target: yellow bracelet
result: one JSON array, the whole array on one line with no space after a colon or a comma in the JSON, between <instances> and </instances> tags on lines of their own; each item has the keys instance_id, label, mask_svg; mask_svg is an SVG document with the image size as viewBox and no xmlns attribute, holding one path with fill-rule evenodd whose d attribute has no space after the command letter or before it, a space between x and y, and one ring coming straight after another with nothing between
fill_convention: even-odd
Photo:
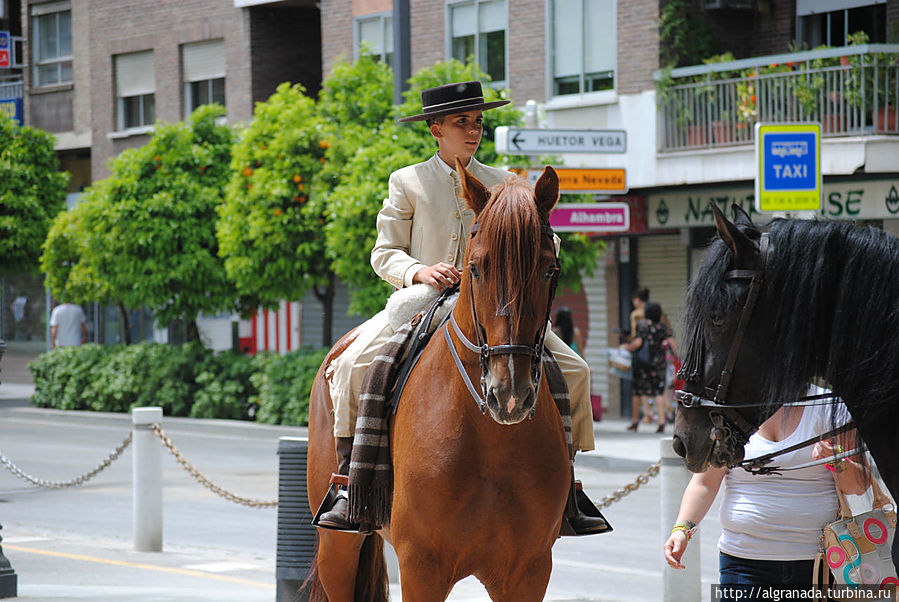
<instances>
[{"instance_id":1,"label":"yellow bracelet","mask_svg":"<svg viewBox=\"0 0 899 602\"><path fill-rule=\"evenodd\" d=\"M686 524L682 523L676 523L672 528L672 534L678 531L682 531L685 535L688 542L696 531L696 526L691 527Z\"/></svg>"}]
</instances>

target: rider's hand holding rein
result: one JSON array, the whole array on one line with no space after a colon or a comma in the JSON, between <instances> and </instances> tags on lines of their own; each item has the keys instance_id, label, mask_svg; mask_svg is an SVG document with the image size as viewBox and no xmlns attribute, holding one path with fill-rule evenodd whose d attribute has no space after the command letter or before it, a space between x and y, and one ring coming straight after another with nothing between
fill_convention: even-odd
<instances>
[{"instance_id":1,"label":"rider's hand holding rein","mask_svg":"<svg viewBox=\"0 0 899 602\"><path fill-rule=\"evenodd\" d=\"M833 462L829 462L825 465L832 474L836 485L843 494L860 495L866 492L869 486L869 479L866 473L864 455L858 454ZM841 437L839 442L832 440L819 441L815 445L812 452L813 459L833 458L835 455L856 447L855 437L849 433Z\"/></svg>"},{"instance_id":2,"label":"rider's hand holding rein","mask_svg":"<svg viewBox=\"0 0 899 602\"><path fill-rule=\"evenodd\" d=\"M462 274L454 266L445 262L441 262L434 265L420 269L412 278L412 283L424 283L432 286L440 291L451 286L460 280Z\"/></svg>"}]
</instances>

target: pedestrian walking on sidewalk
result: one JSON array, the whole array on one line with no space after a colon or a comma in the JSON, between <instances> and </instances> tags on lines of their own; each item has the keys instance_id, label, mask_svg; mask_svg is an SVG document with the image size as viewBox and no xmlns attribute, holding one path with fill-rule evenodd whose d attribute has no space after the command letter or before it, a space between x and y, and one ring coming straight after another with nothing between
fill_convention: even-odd
<instances>
[{"instance_id":1,"label":"pedestrian walking on sidewalk","mask_svg":"<svg viewBox=\"0 0 899 602\"><path fill-rule=\"evenodd\" d=\"M86 318L82 308L78 305L63 301L52 310L50 322L50 348L78 346L87 342Z\"/></svg>"},{"instance_id":2,"label":"pedestrian walking on sidewalk","mask_svg":"<svg viewBox=\"0 0 899 602\"><path fill-rule=\"evenodd\" d=\"M666 349L673 353L677 352L677 345L670 328L662 322L662 309L658 303L651 301L644 306L645 320L639 323L634 338L624 347L632 353L633 386L632 409L632 421L627 430L636 431L638 427L641 403L646 406L652 398L658 418L657 433L664 432L667 421L667 402L665 397L666 357ZM638 351L645 344L648 348L648 362L642 363L638 361Z\"/></svg>"}]
</instances>

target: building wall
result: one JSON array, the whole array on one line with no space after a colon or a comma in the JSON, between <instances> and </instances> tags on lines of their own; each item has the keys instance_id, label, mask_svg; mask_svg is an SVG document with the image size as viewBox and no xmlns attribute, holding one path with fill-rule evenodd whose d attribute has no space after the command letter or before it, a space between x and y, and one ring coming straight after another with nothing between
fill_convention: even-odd
<instances>
[{"instance_id":1,"label":"building wall","mask_svg":"<svg viewBox=\"0 0 899 602\"><path fill-rule=\"evenodd\" d=\"M508 81L513 92L512 101L520 107L530 98L539 102L546 102L546 46L548 37L546 18L547 13L545 0L508 0Z\"/></svg>"},{"instance_id":2,"label":"building wall","mask_svg":"<svg viewBox=\"0 0 899 602\"><path fill-rule=\"evenodd\" d=\"M659 0L617 0L617 30L618 68L616 88L619 94L629 94L654 89L652 74L659 66Z\"/></svg>"},{"instance_id":3,"label":"building wall","mask_svg":"<svg viewBox=\"0 0 899 602\"><path fill-rule=\"evenodd\" d=\"M113 70L113 55L148 50L154 50L156 118L166 122L175 122L183 120L183 95L181 77L180 45L187 43L220 38L225 39L226 57L226 98L229 122L246 121L252 116L249 38L249 10L235 9L232 3L207 0L162 0L151 4L136 0L93 0L89 10L90 82L93 146L93 178L98 179L108 175L107 161L125 149L145 144L149 137L142 135L111 139L108 134L116 130L116 109Z\"/></svg>"},{"instance_id":4,"label":"building wall","mask_svg":"<svg viewBox=\"0 0 899 602\"><path fill-rule=\"evenodd\" d=\"M352 59L353 53L353 0L321 0L321 53L322 77L325 78L330 72L333 65L339 58Z\"/></svg>"}]
</instances>

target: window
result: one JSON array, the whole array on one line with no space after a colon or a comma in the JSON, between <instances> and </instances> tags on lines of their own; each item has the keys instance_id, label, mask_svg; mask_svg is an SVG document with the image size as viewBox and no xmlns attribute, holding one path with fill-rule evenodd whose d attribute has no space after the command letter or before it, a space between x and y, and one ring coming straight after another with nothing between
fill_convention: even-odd
<instances>
[{"instance_id":1,"label":"window","mask_svg":"<svg viewBox=\"0 0 899 602\"><path fill-rule=\"evenodd\" d=\"M504 0L475 0L471 2L449 5L450 46L449 51L450 56L464 62L473 57L482 70L490 76L493 86L506 86L506 36L507 8Z\"/></svg>"},{"instance_id":2,"label":"window","mask_svg":"<svg viewBox=\"0 0 899 602\"><path fill-rule=\"evenodd\" d=\"M551 0L551 13L552 87L553 95L579 94L614 89L617 58L616 25L616 0Z\"/></svg>"},{"instance_id":3,"label":"window","mask_svg":"<svg viewBox=\"0 0 899 602\"><path fill-rule=\"evenodd\" d=\"M32 30L33 78L35 87L55 85L73 82L73 65L70 3L56 3L35 6L32 10Z\"/></svg>"},{"instance_id":4,"label":"window","mask_svg":"<svg viewBox=\"0 0 899 602\"><path fill-rule=\"evenodd\" d=\"M373 57L391 66L393 57L393 24L391 14L387 13L355 19L356 41L355 55L358 59L364 45Z\"/></svg>"},{"instance_id":5,"label":"window","mask_svg":"<svg viewBox=\"0 0 899 602\"><path fill-rule=\"evenodd\" d=\"M201 105L217 103L225 107L225 54L224 39L182 45L182 76L184 87L184 102L185 118L189 117L192 112Z\"/></svg>"},{"instance_id":6,"label":"window","mask_svg":"<svg viewBox=\"0 0 899 602\"><path fill-rule=\"evenodd\" d=\"M797 0L797 38L804 47L813 48L823 45L836 47L848 45L848 35L862 30L868 35L870 43L886 43L886 0Z\"/></svg>"},{"instance_id":7,"label":"window","mask_svg":"<svg viewBox=\"0 0 899 602\"><path fill-rule=\"evenodd\" d=\"M153 125L155 121L155 74L153 51L145 51L114 56L115 84L117 104L117 127L119 131Z\"/></svg>"}]
</instances>

